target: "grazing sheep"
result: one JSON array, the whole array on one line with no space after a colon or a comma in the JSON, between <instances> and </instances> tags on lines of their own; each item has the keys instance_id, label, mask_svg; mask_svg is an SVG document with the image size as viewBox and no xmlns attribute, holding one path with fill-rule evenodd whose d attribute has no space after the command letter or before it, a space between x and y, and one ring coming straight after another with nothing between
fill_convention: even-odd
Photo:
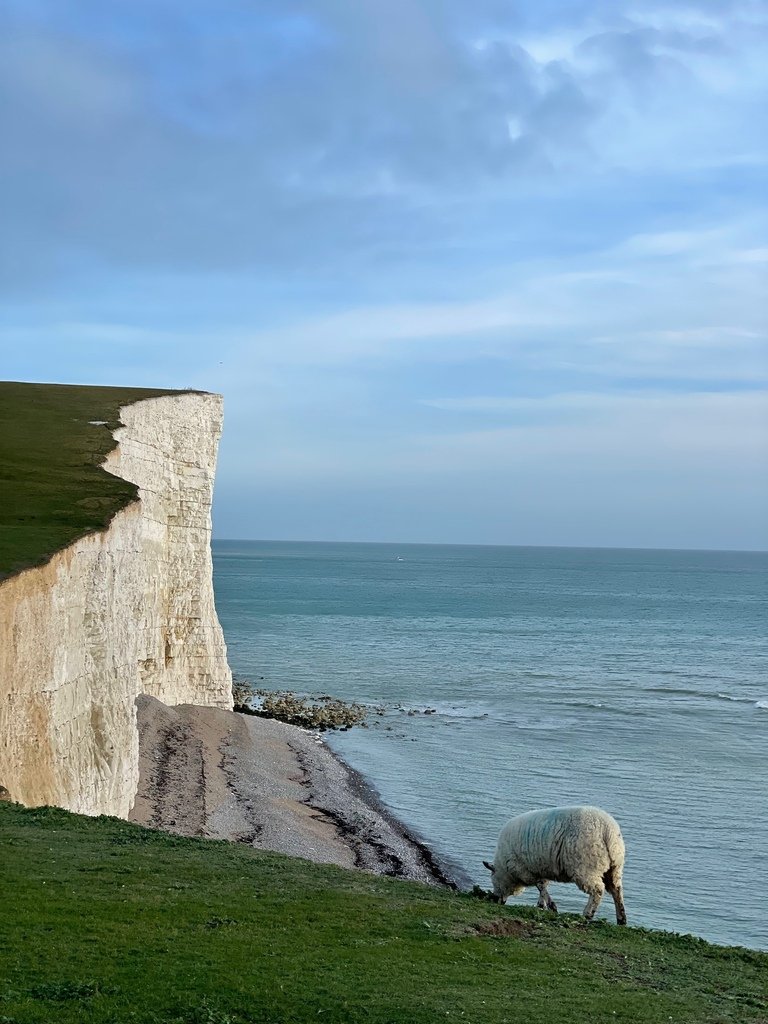
<instances>
[{"instance_id":1,"label":"grazing sheep","mask_svg":"<svg viewBox=\"0 0 768 1024\"><path fill-rule=\"evenodd\" d=\"M607 888L615 904L617 924L626 925L626 914L623 902L622 882L625 848L619 825L611 815L597 807L577 806L530 811L511 819L501 830L493 863L483 862L492 875L494 898L502 904L509 895L518 895L527 886L536 885L540 895L536 906L556 912L557 908L547 890L548 882L572 882L590 896L583 914L588 921L592 919Z\"/></svg>"}]
</instances>

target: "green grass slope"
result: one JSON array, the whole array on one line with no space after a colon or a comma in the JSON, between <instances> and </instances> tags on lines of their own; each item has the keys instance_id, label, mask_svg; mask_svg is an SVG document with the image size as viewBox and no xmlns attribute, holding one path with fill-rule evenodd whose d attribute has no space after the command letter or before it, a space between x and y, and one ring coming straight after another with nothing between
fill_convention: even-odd
<instances>
[{"instance_id":1,"label":"green grass slope","mask_svg":"<svg viewBox=\"0 0 768 1024\"><path fill-rule=\"evenodd\" d=\"M178 392L148 389L77 386L0 382L0 579L28 567L45 562L54 553L82 536L106 526L117 511L135 499L136 487L107 473L99 467L106 454L116 446L111 431L119 425L119 407L147 398Z\"/></svg>"},{"instance_id":2,"label":"green grass slope","mask_svg":"<svg viewBox=\"0 0 768 1024\"><path fill-rule=\"evenodd\" d=\"M451 892L258 852L233 844L171 837L110 818L88 819L50 808L29 810L0 804L0 857L3 893L0 914L0 1023L64 1022L130 1024L243 1024L247 1022L330 1022L350 1024L430 1024L441 1021L571 1024L602 1022L720 1024L768 1021L768 954L716 947L697 939L542 914L529 909L504 908Z\"/></svg>"}]
</instances>

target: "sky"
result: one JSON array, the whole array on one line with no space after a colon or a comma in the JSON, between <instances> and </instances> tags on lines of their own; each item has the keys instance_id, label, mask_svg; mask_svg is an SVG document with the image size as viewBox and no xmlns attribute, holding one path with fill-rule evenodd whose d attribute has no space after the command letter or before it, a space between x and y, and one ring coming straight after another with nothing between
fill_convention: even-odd
<instances>
[{"instance_id":1,"label":"sky","mask_svg":"<svg viewBox=\"0 0 768 1024\"><path fill-rule=\"evenodd\" d=\"M768 0L184 0L5 0L0 11L0 251L0 379L197 388L224 394L225 424L216 483L214 535L221 538L747 549L768 549L767 164Z\"/></svg>"}]
</instances>

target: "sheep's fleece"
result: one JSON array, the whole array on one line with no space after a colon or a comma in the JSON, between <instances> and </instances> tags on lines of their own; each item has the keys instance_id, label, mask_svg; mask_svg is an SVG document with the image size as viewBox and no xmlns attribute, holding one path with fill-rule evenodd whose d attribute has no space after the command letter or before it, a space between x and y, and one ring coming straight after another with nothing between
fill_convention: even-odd
<instances>
[{"instance_id":1,"label":"sheep's fleece","mask_svg":"<svg viewBox=\"0 0 768 1024\"><path fill-rule=\"evenodd\" d=\"M588 919L592 918L606 889L613 896L618 924L627 923L623 903L622 882L625 848L619 825L611 815L595 806L575 806L531 811L511 819L501 831L492 865L484 862L491 872L495 897L502 903L509 895L518 895L526 886L537 885L540 893L539 906L553 910L557 909L547 890L547 882L573 882L590 897L584 912Z\"/></svg>"}]
</instances>

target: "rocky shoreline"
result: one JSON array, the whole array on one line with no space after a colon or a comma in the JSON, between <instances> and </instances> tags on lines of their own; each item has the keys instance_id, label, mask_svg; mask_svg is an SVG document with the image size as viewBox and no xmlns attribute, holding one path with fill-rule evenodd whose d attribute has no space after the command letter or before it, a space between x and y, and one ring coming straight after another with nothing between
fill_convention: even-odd
<instances>
[{"instance_id":1,"label":"rocky shoreline","mask_svg":"<svg viewBox=\"0 0 768 1024\"><path fill-rule=\"evenodd\" d=\"M180 834L230 840L315 861L453 888L467 884L454 869L440 862L419 838L410 833L381 803L371 786L322 742L317 734L274 720L209 708L186 705L169 707L148 696L137 699L140 746L140 780L130 821Z\"/></svg>"}]
</instances>

